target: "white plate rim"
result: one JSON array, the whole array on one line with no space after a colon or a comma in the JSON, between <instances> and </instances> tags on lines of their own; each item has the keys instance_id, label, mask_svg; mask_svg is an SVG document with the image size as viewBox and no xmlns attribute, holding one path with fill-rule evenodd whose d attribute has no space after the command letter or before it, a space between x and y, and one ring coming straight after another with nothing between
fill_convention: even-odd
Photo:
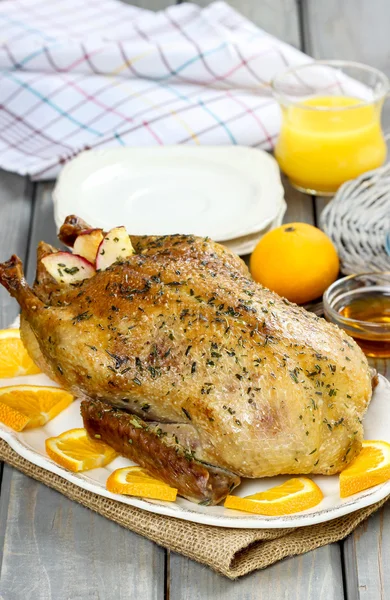
<instances>
[{"instance_id":1,"label":"white plate rim","mask_svg":"<svg viewBox=\"0 0 390 600\"><path fill-rule=\"evenodd\" d=\"M294 528L323 523L341 517L376 503L390 494L390 480L382 484L354 496L348 501L336 507L319 510L314 513L298 513L281 517L269 517L244 513L235 516L209 515L194 511L189 508L184 509L175 503L158 503L133 497L114 494L110 493L102 486L81 473L75 474L61 467L45 456L30 448L18 438L16 433L7 427L0 424L0 438L7 442L14 451L33 464L57 475L76 485L80 488L108 498L152 513L211 526L243 529ZM379 379L385 386L390 395L390 383L383 375L378 375Z\"/></svg>"},{"instance_id":2,"label":"white plate rim","mask_svg":"<svg viewBox=\"0 0 390 600\"><path fill-rule=\"evenodd\" d=\"M113 148L83 151L65 165L61 171L52 194L56 226L60 228L66 216L75 212L73 208L67 209L67 199L71 189L76 187L86 175L96 170L96 165L100 168L111 161L130 161L136 154L138 160L143 154L146 158L152 156L164 156L173 159L178 157L193 158L211 157L215 162L224 163L228 166L238 160L244 164L249 156L255 157L262 169L261 181L262 193L267 197L267 201L275 207L272 216L254 221L245 229L234 229L224 235L222 240L221 236L214 237L215 241L226 241L254 233L267 227L277 216L284 199L284 189L281 182L279 168L275 159L267 152L256 148L241 146L191 146L171 145L173 146L149 147L139 147Z\"/></svg>"},{"instance_id":3,"label":"white plate rim","mask_svg":"<svg viewBox=\"0 0 390 600\"><path fill-rule=\"evenodd\" d=\"M262 237L271 230L281 225L282 225L283 219L287 209L287 204L283 198L283 200L278 214L273 222L272 222L264 229L255 233L232 240L226 240L220 243L239 256L244 256L250 254L255 248Z\"/></svg>"}]
</instances>

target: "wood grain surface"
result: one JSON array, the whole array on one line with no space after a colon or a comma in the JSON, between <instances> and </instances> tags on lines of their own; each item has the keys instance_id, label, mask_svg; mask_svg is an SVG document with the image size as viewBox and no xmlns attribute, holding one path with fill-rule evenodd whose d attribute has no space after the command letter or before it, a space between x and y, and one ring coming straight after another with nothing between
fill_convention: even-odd
<instances>
[{"instance_id":1,"label":"wood grain surface","mask_svg":"<svg viewBox=\"0 0 390 600\"><path fill-rule=\"evenodd\" d=\"M163 600L165 592L165 551L146 539L128 531L5 465L1 488L0 507L0 599L6 600L126 600L130 598ZM15 249L22 258L27 256L27 279L33 281L35 269L35 252L38 241L42 239L57 245L51 196L52 184L37 184L35 201L26 201L21 192L25 187L25 180L12 175L15 196L1 197L0 258L6 258ZM6 293L7 313L13 320L18 311L16 303ZM8 236L1 237L4 230ZM25 238L25 246L20 244Z\"/></svg>"},{"instance_id":2,"label":"wood grain surface","mask_svg":"<svg viewBox=\"0 0 390 600\"><path fill-rule=\"evenodd\" d=\"M168 553L150 542L121 528L6 466L3 471L0 500L0 600L207 600L211 599L264 600L390 600L390 509L388 505L356 530L344 543L331 545L300 557L288 559L264 571L253 574L237 582L231 582L200 565L178 555ZM390 74L390 40L388 32L390 5L387 0L242 0L231 0L231 5L269 32L319 58L342 58L362 61L382 69ZM51 199L52 183L33 185L17 175L0 172L0 260L7 259L14 251L26 262L28 280L32 280L35 267L35 248L39 238L54 243L56 238ZM295 191L284 181L288 207L285 222L296 220L316 224L327 199L315 199ZM17 304L0 288L0 326L6 326L18 313ZM169 0L134 0L133 4L153 10L163 9L170 4ZM372 363L378 371L390 378L389 360ZM207 5L209 0L201 0L198 4Z\"/></svg>"}]
</instances>

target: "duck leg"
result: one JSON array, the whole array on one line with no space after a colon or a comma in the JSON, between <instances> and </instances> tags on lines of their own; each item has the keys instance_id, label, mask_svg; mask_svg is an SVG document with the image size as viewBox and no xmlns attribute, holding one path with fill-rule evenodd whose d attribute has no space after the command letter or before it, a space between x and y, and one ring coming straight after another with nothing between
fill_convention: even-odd
<instances>
[{"instance_id":1,"label":"duck leg","mask_svg":"<svg viewBox=\"0 0 390 600\"><path fill-rule=\"evenodd\" d=\"M3 263L0 263L0 282L7 290L18 302L22 310L30 314L36 313L44 308L44 304L38 297L28 284L24 276L23 267L20 258L15 255L13 255L9 260Z\"/></svg>"},{"instance_id":2,"label":"duck leg","mask_svg":"<svg viewBox=\"0 0 390 600\"><path fill-rule=\"evenodd\" d=\"M114 408L101 401L90 401L84 400L81 405L81 412L85 427L91 437L98 436L121 454L129 458L147 470L150 474L176 488L180 495L192 501L208 505L216 505L229 494L240 482L240 478L235 474L227 470L197 460L193 454L178 441L172 444L169 436L154 423L148 423L136 416Z\"/></svg>"}]
</instances>

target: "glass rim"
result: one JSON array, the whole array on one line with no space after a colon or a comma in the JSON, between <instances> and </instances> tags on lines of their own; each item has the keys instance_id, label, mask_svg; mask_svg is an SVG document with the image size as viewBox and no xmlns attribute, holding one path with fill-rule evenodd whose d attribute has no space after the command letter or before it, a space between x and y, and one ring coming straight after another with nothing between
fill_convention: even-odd
<instances>
[{"instance_id":1,"label":"glass rim","mask_svg":"<svg viewBox=\"0 0 390 600\"><path fill-rule=\"evenodd\" d=\"M369 271L367 272L352 274L336 280L336 281L327 288L323 295L323 303L325 315L329 315L335 323L346 325L356 325L363 326L367 331L376 332L377 334L388 335L390 332L390 323L381 323L369 321L365 321L343 316L338 311L333 308L332 301L330 297L331 293L336 289L343 286L344 283L351 280L356 280L360 277L385 275L390 277L390 271Z\"/></svg>"},{"instance_id":2,"label":"glass rim","mask_svg":"<svg viewBox=\"0 0 390 600\"><path fill-rule=\"evenodd\" d=\"M390 81L386 74L377 68L361 63L355 61L339 60L314 60L314 61L296 66L288 69L277 75L272 79L270 84L274 97L280 101L280 103L285 104L302 107L306 110L328 112L349 110L371 105L380 100L385 98L390 89ZM315 66L317 65L327 65L333 67L347 67L359 69L376 75L382 81L382 91L374 93L372 100L362 100L356 104L352 105L338 107L314 106L307 105L302 101L289 99L285 93L277 88L283 78L295 72L298 72L306 68Z\"/></svg>"}]
</instances>

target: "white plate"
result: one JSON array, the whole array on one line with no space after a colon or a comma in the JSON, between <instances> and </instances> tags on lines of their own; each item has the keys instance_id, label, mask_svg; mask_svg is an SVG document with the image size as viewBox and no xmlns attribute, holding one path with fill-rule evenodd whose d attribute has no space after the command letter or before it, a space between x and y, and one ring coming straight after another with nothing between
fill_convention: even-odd
<instances>
[{"instance_id":1,"label":"white plate","mask_svg":"<svg viewBox=\"0 0 390 600\"><path fill-rule=\"evenodd\" d=\"M287 208L287 203L283 200L280 210L275 220L274 220L263 230L244 236L230 240L223 241L222 244L237 255L242 256L250 254L254 249L261 238L269 231L281 225L283 221L283 218Z\"/></svg>"},{"instance_id":2,"label":"white plate","mask_svg":"<svg viewBox=\"0 0 390 600\"><path fill-rule=\"evenodd\" d=\"M279 169L274 158L264 151L243 147L208 147L168 146L157 148L123 148L83 152L63 168L53 193L56 223L58 228L68 214L76 214L94 226L108 228L124 224L131 235L189 233L202 236L208 236L217 241L232 239L262 230L275 219L280 209L284 194L280 179Z\"/></svg>"},{"instance_id":3,"label":"white plate","mask_svg":"<svg viewBox=\"0 0 390 600\"><path fill-rule=\"evenodd\" d=\"M43 427L20 433L16 433L0 423L0 438L4 439L17 453L34 464L58 475L82 488L95 493L150 512L213 526L262 529L306 526L331 520L375 503L390 494L390 481L345 499L339 498L338 476L313 476L312 478L320 487L324 495L324 500L317 506L311 509L297 514L280 517L267 517L226 509L222 506L207 507L197 505L179 497L175 503L139 499L134 497L112 494L105 489L105 483L112 470L134 463L120 456L105 468L100 468L79 474L72 473L54 463L45 453L45 439L69 429L82 426L82 421L79 411L80 401L77 400L53 420ZM375 391L364 421L366 439L380 439L390 442L390 383L383 377L379 375L379 384ZM235 492L238 496L243 496L264 490L289 478L287 476L252 480L245 480ZM1 381L1 385L29 384L40 385L54 385L44 374Z\"/></svg>"}]
</instances>

